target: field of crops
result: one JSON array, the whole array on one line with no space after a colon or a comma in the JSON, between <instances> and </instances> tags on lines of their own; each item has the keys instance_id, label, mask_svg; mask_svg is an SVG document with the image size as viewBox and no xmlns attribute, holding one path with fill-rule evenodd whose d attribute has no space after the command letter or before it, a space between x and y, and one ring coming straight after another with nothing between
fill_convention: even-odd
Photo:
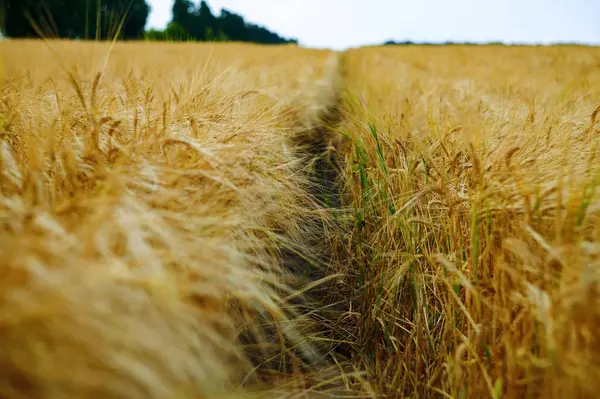
<instances>
[{"instance_id":1,"label":"field of crops","mask_svg":"<svg viewBox=\"0 0 600 399\"><path fill-rule=\"evenodd\" d=\"M236 44L189 44L2 41L0 89L0 397L216 398L253 393L268 397L592 397L600 388L600 191L600 49L583 47L413 46L355 49L340 53L287 46L271 47Z\"/></svg>"},{"instance_id":2,"label":"field of crops","mask_svg":"<svg viewBox=\"0 0 600 399\"><path fill-rule=\"evenodd\" d=\"M600 336L596 331L600 321L600 163L600 50L580 48L463 47L427 48L412 47L403 49L361 49L348 52L345 62L347 97L344 105L348 116L338 129L351 137L354 146L348 153L346 180L353 198L354 226L350 234L345 272L354 276L353 333L365 367L382 393L426 397L592 397L600 388Z\"/></svg>"}]
</instances>

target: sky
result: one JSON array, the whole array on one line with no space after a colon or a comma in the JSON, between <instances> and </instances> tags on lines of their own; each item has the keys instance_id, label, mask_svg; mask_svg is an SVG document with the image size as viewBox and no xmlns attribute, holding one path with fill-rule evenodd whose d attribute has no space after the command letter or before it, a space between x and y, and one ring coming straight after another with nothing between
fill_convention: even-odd
<instances>
[{"instance_id":1,"label":"sky","mask_svg":"<svg viewBox=\"0 0 600 399\"><path fill-rule=\"evenodd\" d=\"M214 14L218 15L222 7L240 14L248 21L261 25L287 38L297 38L302 46L342 50L357 46L382 43L387 40L403 40L435 42L451 41L525 43L577 42L600 45L600 0L366 0L206 0ZM148 25L155 28L164 28L171 18L172 0L147 0L152 8Z\"/></svg>"}]
</instances>

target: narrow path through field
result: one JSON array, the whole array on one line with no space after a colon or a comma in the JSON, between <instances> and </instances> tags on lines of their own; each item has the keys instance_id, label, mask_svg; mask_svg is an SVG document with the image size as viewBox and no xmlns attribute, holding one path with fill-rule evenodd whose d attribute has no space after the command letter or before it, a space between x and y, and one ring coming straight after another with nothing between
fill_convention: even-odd
<instances>
[{"instance_id":1,"label":"narrow path through field","mask_svg":"<svg viewBox=\"0 0 600 399\"><path fill-rule=\"evenodd\" d=\"M326 394L330 397L352 394L370 398L369 391L361 381L352 379L350 375L354 372L350 360L353 354L348 343L341 341L337 320L349 311L341 281L344 277L338 274L347 260L346 248L340 244L353 226L349 215L348 200L344 198L345 152L349 147L348 139L337 130L344 120L344 67L345 53L338 53L337 73L329 83L336 89L332 101L321 110L313 126L293 138L293 146L300 151L310 173L310 190L323 212L304 222L310 225L318 224L318 229L307 228L305 240L312 250L310 260L306 255L289 250L284 251L283 268L303 278L296 288L306 293L301 300L293 301L294 305L304 310L313 320L315 331L312 331L320 360L309 365L307 392L311 398Z\"/></svg>"}]
</instances>

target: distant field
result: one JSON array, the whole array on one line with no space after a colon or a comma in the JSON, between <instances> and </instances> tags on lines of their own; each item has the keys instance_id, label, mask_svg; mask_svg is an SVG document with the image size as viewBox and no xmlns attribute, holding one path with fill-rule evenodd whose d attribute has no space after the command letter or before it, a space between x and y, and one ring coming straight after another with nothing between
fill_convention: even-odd
<instances>
[{"instance_id":1,"label":"distant field","mask_svg":"<svg viewBox=\"0 0 600 399\"><path fill-rule=\"evenodd\" d=\"M600 387L600 247L600 49L579 47L373 47L337 53L288 46L270 47L236 44L79 43L62 41L3 41L0 86L0 361L0 397L210 398L258 387L268 397L544 397L593 397Z\"/></svg>"}]
</instances>

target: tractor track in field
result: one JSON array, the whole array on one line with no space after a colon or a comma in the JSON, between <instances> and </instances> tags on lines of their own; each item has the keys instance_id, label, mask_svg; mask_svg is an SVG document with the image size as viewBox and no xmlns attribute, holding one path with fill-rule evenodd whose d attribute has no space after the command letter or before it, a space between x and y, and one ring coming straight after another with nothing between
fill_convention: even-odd
<instances>
[{"instance_id":1,"label":"tractor track in field","mask_svg":"<svg viewBox=\"0 0 600 399\"><path fill-rule=\"evenodd\" d=\"M335 337L333 322L343 313L347 311L347 302L336 274L339 269L335 266L346 261L347 256L337 241L348 229L348 210L344 205L348 203L344 189L345 153L348 147L348 139L337 131L344 119L343 83L344 79L344 55L340 54L338 60L335 93L333 101L321 111L313 127L302 132L291 139L292 147L297 150L310 172L310 193L326 216L317 215L304 221L308 236L306 240L311 251L311 260L289 249L284 250L282 256L282 268L294 276L301 278L292 287L301 290L308 285L312 286L301 299L294 300L292 305L300 309L302 314L309 314L316 326L317 334L321 333L331 338ZM341 370L334 365L340 360L344 361L351 359L351 351L348 345L324 341L329 343L316 346L320 359L307 370L318 376L313 383L322 385L315 392L327 392L328 397L335 397L336 392L342 395L348 393L341 384L322 384L323 380L332 377L331 372L339 374Z\"/></svg>"},{"instance_id":2,"label":"tractor track in field","mask_svg":"<svg viewBox=\"0 0 600 399\"><path fill-rule=\"evenodd\" d=\"M309 335L331 337L334 329L331 322L347 309L335 274L336 266L345 257L336 241L347 228L344 222L347 218L343 205L345 203L343 189L344 152L347 140L336 130L343 121L343 55L339 55L331 82L333 89L330 103L317 113L309 125L290 138L289 145L301 163L301 169L305 171L308 182L307 186L312 203L306 205L307 215L301 222L301 229L305 235L302 240L304 251L284 246L280 252L280 263L287 284L293 292L302 292L302 295L295 296L287 304L294 313L292 324L298 326L308 326ZM293 350L286 355L276 354L272 356L250 349L246 354L253 364L261 364L260 378L268 382L272 373L278 373L282 370L292 370L292 358L300 359L300 366L306 379L307 388L315 394L322 393L345 392L341 385L323 382L331 378L335 364L332 354L338 359L349 358L349 353L339 345L310 338L307 343L308 351L304 349ZM277 331L282 327L271 319L265 329L267 335L279 341L281 334ZM252 336L241 335L240 339L244 346L252 348L258 344ZM299 343L286 340L286 345L289 349ZM338 368L333 373L341 373Z\"/></svg>"}]
</instances>

